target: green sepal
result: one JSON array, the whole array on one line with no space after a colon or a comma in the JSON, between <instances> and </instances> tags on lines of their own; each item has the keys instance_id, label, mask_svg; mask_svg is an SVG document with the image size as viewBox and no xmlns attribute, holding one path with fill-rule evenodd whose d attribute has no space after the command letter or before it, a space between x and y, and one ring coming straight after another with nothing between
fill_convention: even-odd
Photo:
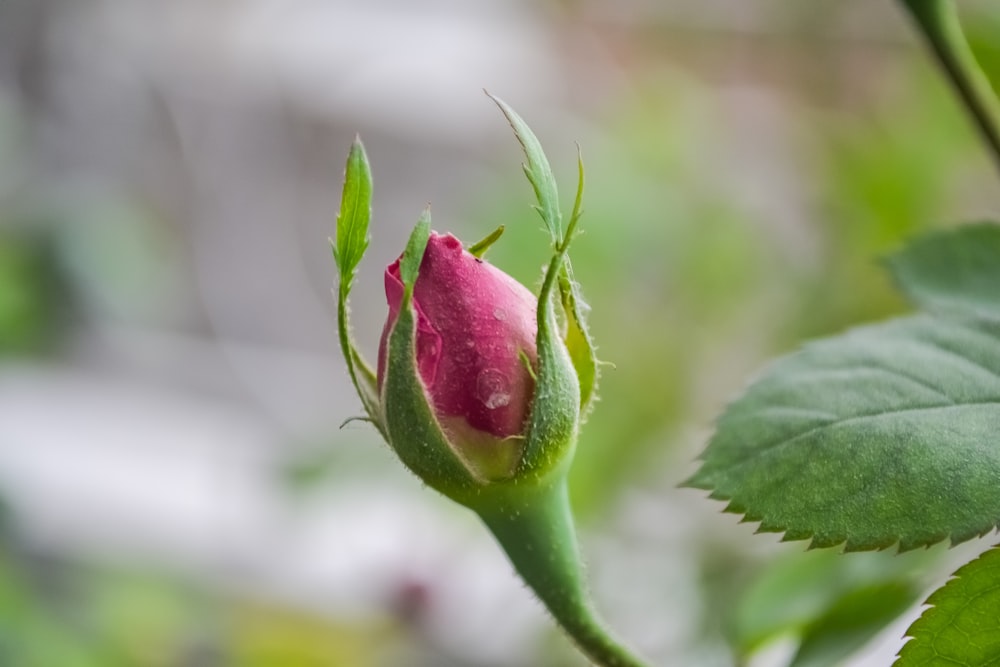
<instances>
[{"instance_id":1,"label":"green sepal","mask_svg":"<svg viewBox=\"0 0 1000 667\"><path fill-rule=\"evenodd\" d=\"M350 378L371 421L383 437L388 438L379 404L376 375L371 366L356 347L350 333L348 298L358 266L368 246L368 230L371 216L372 178L366 154L360 138L356 138L351 148L346 165L341 207L337 217L335 239L331 239L331 247L338 270L339 283L337 291L339 340Z\"/></svg>"},{"instance_id":2,"label":"green sepal","mask_svg":"<svg viewBox=\"0 0 1000 667\"><path fill-rule=\"evenodd\" d=\"M443 494L461 502L478 484L453 451L433 411L416 366L415 354L416 316L411 294L404 293L398 316L389 336L382 396L387 432L387 440L402 462L424 482Z\"/></svg>"},{"instance_id":3,"label":"green sepal","mask_svg":"<svg viewBox=\"0 0 1000 667\"><path fill-rule=\"evenodd\" d=\"M589 308L582 298L579 285L574 278L568 254L563 261L558 280L561 304L565 315L566 326L564 340L580 384L580 401L581 417L585 419L592 405L599 377L599 365L594 344L586 323L586 314ZM582 199L584 188L584 171L582 156L578 149L578 186L565 244L572 242L572 234L582 214Z\"/></svg>"},{"instance_id":4,"label":"green sepal","mask_svg":"<svg viewBox=\"0 0 1000 667\"><path fill-rule=\"evenodd\" d=\"M477 258L482 258L490 247L501 237L505 230L505 225L499 225L496 229L484 238L477 242L471 245L467 248L468 252Z\"/></svg>"},{"instance_id":5,"label":"green sepal","mask_svg":"<svg viewBox=\"0 0 1000 667\"><path fill-rule=\"evenodd\" d=\"M536 384L524 455L518 472L543 473L562 464L568 464L574 454L580 419L580 383L567 347L559 335L559 327L553 307L555 285L563 268L568 242L557 248L549 263L538 298L536 347L538 363Z\"/></svg>"},{"instance_id":6,"label":"green sepal","mask_svg":"<svg viewBox=\"0 0 1000 667\"><path fill-rule=\"evenodd\" d=\"M554 253L548 265L538 299L536 344L538 357L536 385L524 454L518 473L542 474L573 457L582 409L589 407L596 380L596 360L583 315L585 308L568 261L567 251L581 213L584 178L582 159L578 157L579 178L572 217L564 235L555 179L548 160L537 138L527 124L508 104L486 92L508 120L526 156L524 172L535 193L538 211L550 235ZM566 321L565 341L560 335L554 304L557 286Z\"/></svg>"},{"instance_id":7,"label":"green sepal","mask_svg":"<svg viewBox=\"0 0 1000 667\"><path fill-rule=\"evenodd\" d=\"M516 437L500 440L471 428L459 417L452 423L442 423L433 410L432 403L420 377L415 348L417 318L413 301L413 294L422 260L430 234L430 213L426 210L415 227L400 261L400 276L405 288L399 314L390 334L387 352L387 367L381 400L386 416L389 443L408 467L429 485L461 503L482 485L510 479L514 475L524 450L524 438Z\"/></svg>"},{"instance_id":8,"label":"green sepal","mask_svg":"<svg viewBox=\"0 0 1000 667\"><path fill-rule=\"evenodd\" d=\"M430 235L430 224L431 220L430 209L426 208L422 213L413 230L400 260L400 278L404 285L404 289L408 294L412 294Z\"/></svg>"},{"instance_id":9,"label":"green sepal","mask_svg":"<svg viewBox=\"0 0 1000 667\"><path fill-rule=\"evenodd\" d=\"M562 218L559 206L558 191L554 174L539 141L527 124L508 104L488 92L484 91L497 105L507 119L524 151L527 161L522 166L525 174L535 193L538 204L534 207L541 217L550 234L554 247L563 241L562 228Z\"/></svg>"},{"instance_id":10,"label":"green sepal","mask_svg":"<svg viewBox=\"0 0 1000 667\"><path fill-rule=\"evenodd\" d=\"M445 495L457 500L467 496L478 484L454 452L433 410L417 366L416 353L417 316L413 302L413 290L429 235L430 218L429 211L425 211L414 229L400 262L400 276L405 286L397 317L388 336L381 402L384 409L387 440L404 464L427 484Z\"/></svg>"}]
</instances>

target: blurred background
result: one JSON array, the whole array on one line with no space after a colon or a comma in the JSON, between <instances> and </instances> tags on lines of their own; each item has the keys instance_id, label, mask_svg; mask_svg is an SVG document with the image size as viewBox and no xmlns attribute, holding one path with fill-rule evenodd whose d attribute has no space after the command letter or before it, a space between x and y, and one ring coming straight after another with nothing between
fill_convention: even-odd
<instances>
[{"instance_id":1,"label":"blurred background","mask_svg":"<svg viewBox=\"0 0 1000 667\"><path fill-rule=\"evenodd\" d=\"M481 88L505 98L533 125L571 197L578 141L588 166L585 232L574 245L574 267L592 308L592 328L610 368L579 448L571 489L597 604L624 638L660 665L785 665L799 650L801 664L889 665L927 590L983 543L913 555L837 555L759 535L701 492L678 488L710 435L713 418L767 360L813 338L905 311L876 259L928 227L998 216L1000 196L986 153L898 7L888 0L801 3L797 0L436 0L427 2L306 0L0 0L0 665L36 667L572 666L586 664L533 600L474 516L420 486L364 423L340 424L361 412L336 346L330 247L347 149L357 132L365 141L375 177L373 239L351 300L356 336L372 359L386 312L380 278L428 201L437 228L472 242L502 223L508 230L489 258L528 286L537 286L547 249L510 130ZM978 53L996 83L1000 80L1000 8L989 0L967 0L961 6ZM812 663L800 653L824 637L825 620L860 598L884 632L849 632Z\"/></svg>"}]
</instances>

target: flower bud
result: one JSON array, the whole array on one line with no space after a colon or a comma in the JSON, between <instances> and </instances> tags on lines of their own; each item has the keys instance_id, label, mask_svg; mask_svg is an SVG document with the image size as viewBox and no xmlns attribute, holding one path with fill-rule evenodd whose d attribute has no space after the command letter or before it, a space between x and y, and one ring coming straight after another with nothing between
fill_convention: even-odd
<instances>
[{"instance_id":1,"label":"flower bud","mask_svg":"<svg viewBox=\"0 0 1000 667\"><path fill-rule=\"evenodd\" d=\"M465 250L456 236L430 233L413 290L412 304L416 313L415 362L426 396L447 443L472 476L483 482L511 477L522 455L535 387L537 301L533 294L509 275ZM405 288L400 275L400 260L396 260L385 271L385 288L389 312L380 340L377 378L380 392L385 380L389 337L398 319Z\"/></svg>"},{"instance_id":2,"label":"flower bud","mask_svg":"<svg viewBox=\"0 0 1000 667\"><path fill-rule=\"evenodd\" d=\"M477 513L509 556L512 564L561 625L596 664L640 667L643 663L617 642L598 620L587 596L568 499L567 478L582 417L593 401L599 366L585 320L586 309L567 252L582 211L583 165L578 159L579 180L572 215L563 227L555 178L539 143L522 118L498 98L493 98L509 121L525 153L524 171L536 194L537 209L550 236L552 251L537 298L511 277L478 258L502 234L502 227L466 251L456 237L430 232L430 209L424 211L399 259L386 269L385 285L389 314L381 336L377 367L374 372L352 341L347 313L348 298L356 270L368 244L367 231L371 213L371 174L359 140L349 154L333 252L339 273L338 334L349 374L367 414L358 418L372 423L405 465L426 484Z\"/></svg>"}]
</instances>

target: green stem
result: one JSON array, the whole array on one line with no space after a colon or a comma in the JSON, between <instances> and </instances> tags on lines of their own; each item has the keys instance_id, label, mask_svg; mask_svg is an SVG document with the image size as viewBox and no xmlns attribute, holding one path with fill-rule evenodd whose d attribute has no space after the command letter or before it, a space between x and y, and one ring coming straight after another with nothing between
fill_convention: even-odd
<instances>
[{"instance_id":1,"label":"green stem","mask_svg":"<svg viewBox=\"0 0 1000 667\"><path fill-rule=\"evenodd\" d=\"M1000 170L1000 103L988 79L981 69L963 33L954 0L901 0L905 7L909 10L957 92L968 110L992 153L997 166Z\"/></svg>"},{"instance_id":2,"label":"green stem","mask_svg":"<svg viewBox=\"0 0 1000 667\"><path fill-rule=\"evenodd\" d=\"M564 477L554 482L536 487L513 485L507 489L496 489L500 496L494 496L474 508L502 546L517 571L543 602L555 619L586 655L598 665L606 667L644 667L645 663L614 639L597 618L585 589L579 552Z\"/></svg>"}]
</instances>

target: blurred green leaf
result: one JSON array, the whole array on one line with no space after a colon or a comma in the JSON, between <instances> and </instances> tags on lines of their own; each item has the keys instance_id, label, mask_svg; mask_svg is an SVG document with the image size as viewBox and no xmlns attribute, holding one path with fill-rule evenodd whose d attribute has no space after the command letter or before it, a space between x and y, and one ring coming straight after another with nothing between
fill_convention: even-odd
<instances>
[{"instance_id":1,"label":"blurred green leaf","mask_svg":"<svg viewBox=\"0 0 1000 667\"><path fill-rule=\"evenodd\" d=\"M902 85L879 95L852 100L851 114L827 117L819 127L826 135L813 159L819 172L813 180L822 187L814 216L822 243L818 261L798 280L803 287L798 297L798 313L789 318L791 326L783 337L786 343L837 332L856 323L902 312L904 304L872 258L889 252L906 239L938 224L947 214L957 194L962 195L972 186L967 171L970 160L984 159L974 130L936 70L927 64L924 53L914 53L908 67L900 70ZM900 116L899 108L909 111Z\"/></svg>"},{"instance_id":2,"label":"blurred green leaf","mask_svg":"<svg viewBox=\"0 0 1000 667\"><path fill-rule=\"evenodd\" d=\"M806 627L802 641L790 667L829 667L840 664L846 658L869 641L880 631L917 600L919 589L912 581L889 581L862 588L843 595L822 615Z\"/></svg>"},{"instance_id":3,"label":"blurred green leaf","mask_svg":"<svg viewBox=\"0 0 1000 667\"><path fill-rule=\"evenodd\" d=\"M885 252L900 242L941 219L956 179L962 175L961 165L969 156L980 152L977 135L936 70L925 66L923 54L918 54L920 67L904 74L907 85L896 98L847 116L829 126L829 141L821 158L824 210L820 220L827 230L827 240L838 254L852 253L863 259ZM896 111L903 106L909 112L901 117Z\"/></svg>"},{"instance_id":4,"label":"blurred green leaf","mask_svg":"<svg viewBox=\"0 0 1000 667\"><path fill-rule=\"evenodd\" d=\"M912 242L899 252L889 257L886 261L900 287L915 304L931 311L947 314L972 314L1000 320L1000 225L993 223L981 223L927 235Z\"/></svg>"},{"instance_id":5,"label":"blurred green leaf","mask_svg":"<svg viewBox=\"0 0 1000 667\"><path fill-rule=\"evenodd\" d=\"M172 656L182 655L199 630L206 625L206 616L197 599L178 582L150 574L115 572L102 572L91 575L87 582L88 595L85 603L88 613L99 629L99 635L103 642L112 647L126 665L151 665L168 660Z\"/></svg>"},{"instance_id":6,"label":"blurred green leaf","mask_svg":"<svg viewBox=\"0 0 1000 667\"><path fill-rule=\"evenodd\" d=\"M45 352L57 339L69 302L68 289L58 267L51 247L46 238L33 234L21 234L0 229L0 354L17 354Z\"/></svg>"},{"instance_id":7,"label":"blurred green leaf","mask_svg":"<svg viewBox=\"0 0 1000 667\"><path fill-rule=\"evenodd\" d=\"M896 667L914 667L944 665L957 665L978 666L1000 663L1000 556L1000 548L994 547L956 571L952 579L928 598L927 604L932 605L909 628L906 635L913 638L904 645L895 664Z\"/></svg>"},{"instance_id":8,"label":"blurred green leaf","mask_svg":"<svg viewBox=\"0 0 1000 667\"><path fill-rule=\"evenodd\" d=\"M824 618L836 618L836 608L856 596L865 597L864 591L898 585L913 589L914 597L919 592L915 584L918 573L940 557L938 551L918 552L902 555L883 553L844 554L829 550L818 550L805 553L790 553L771 562L752 582L738 598L731 623L734 647L741 656L748 656L768 641L782 635L791 634L802 637L818 633L824 626Z\"/></svg>"}]
</instances>

